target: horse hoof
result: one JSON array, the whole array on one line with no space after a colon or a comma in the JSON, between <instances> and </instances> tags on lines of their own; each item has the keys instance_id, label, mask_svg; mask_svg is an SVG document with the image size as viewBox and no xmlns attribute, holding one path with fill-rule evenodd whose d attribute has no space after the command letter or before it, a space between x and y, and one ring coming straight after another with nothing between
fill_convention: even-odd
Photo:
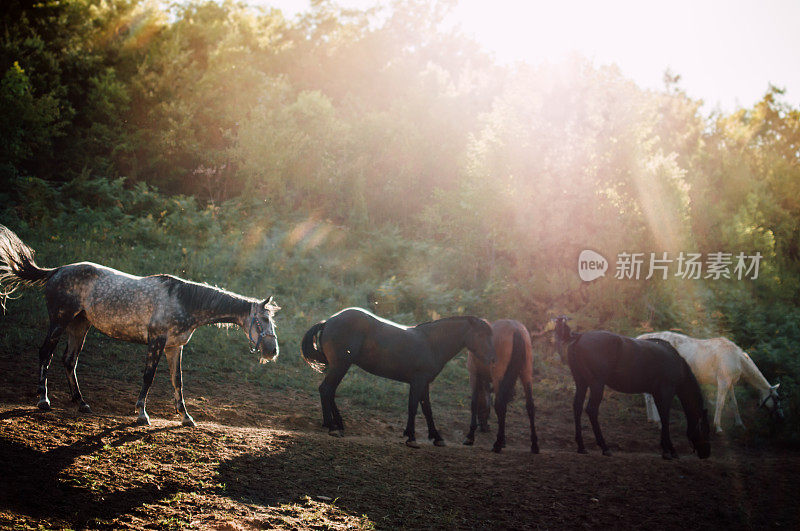
<instances>
[{"instance_id":1,"label":"horse hoof","mask_svg":"<svg viewBox=\"0 0 800 531\"><path fill-rule=\"evenodd\" d=\"M445 441L441 439L436 439L438 440L434 440L433 444L438 447L442 447L446 446L446 445Z\"/></svg>"},{"instance_id":2,"label":"horse hoof","mask_svg":"<svg viewBox=\"0 0 800 531\"><path fill-rule=\"evenodd\" d=\"M418 449L420 448L419 444L414 440L413 440L410 439L405 442L406 446L411 448Z\"/></svg>"},{"instance_id":3,"label":"horse hoof","mask_svg":"<svg viewBox=\"0 0 800 531\"><path fill-rule=\"evenodd\" d=\"M50 401L45 399L46 400L41 400L37 403L37 407L42 411L49 411L51 410L51 406Z\"/></svg>"},{"instance_id":4,"label":"horse hoof","mask_svg":"<svg viewBox=\"0 0 800 531\"><path fill-rule=\"evenodd\" d=\"M330 436L339 438L343 438L344 436L343 430L330 430L329 433Z\"/></svg>"},{"instance_id":5,"label":"horse hoof","mask_svg":"<svg viewBox=\"0 0 800 531\"><path fill-rule=\"evenodd\" d=\"M135 425L142 426L150 426L150 422L149 417L138 417L135 422Z\"/></svg>"},{"instance_id":6,"label":"horse hoof","mask_svg":"<svg viewBox=\"0 0 800 531\"><path fill-rule=\"evenodd\" d=\"M612 456L612 454L609 449L608 451L607 449L605 450L603 450L602 453L604 456L608 456L608 457Z\"/></svg>"},{"instance_id":7,"label":"horse hoof","mask_svg":"<svg viewBox=\"0 0 800 531\"><path fill-rule=\"evenodd\" d=\"M83 404L82 402L78 408L79 413L89 414L92 412L90 406L84 402Z\"/></svg>"},{"instance_id":8,"label":"horse hoof","mask_svg":"<svg viewBox=\"0 0 800 531\"><path fill-rule=\"evenodd\" d=\"M590 453L585 449L579 449L578 448L577 453L581 454L585 454L583 455Z\"/></svg>"},{"instance_id":9,"label":"horse hoof","mask_svg":"<svg viewBox=\"0 0 800 531\"><path fill-rule=\"evenodd\" d=\"M196 427L196 424L193 418L187 416L187 418L182 419L182 425L188 427Z\"/></svg>"},{"instance_id":10,"label":"horse hoof","mask_svg":"<svg viewBox=\"0 0 800 531\"><path fill-rule=\"evenodd\" d=\"M468 438L464 440L462 444L464 445L471 446L474 444L474 439Z\"/></svg>"},{"instance_id":11,"label":"horse hoof","mask_svg":"<svg viewBox=\"0 0 800 531\"><path fill-rule=\"evenodd\" d=\"M502 447L502 446L495 444L494 446L493 444L492 452L497 453L501 453Z\"/></svg>"},{"instance_id":12,"label":"horse hoof","mask_svg":"<svg viewBox=\"0 0 800 531\"><path fill-rule=\"evenodd\" d=\"M532 445L531 448L531 453L535 454L539 454L540 452L538 445Z\"/></svg>"}]
</instances>

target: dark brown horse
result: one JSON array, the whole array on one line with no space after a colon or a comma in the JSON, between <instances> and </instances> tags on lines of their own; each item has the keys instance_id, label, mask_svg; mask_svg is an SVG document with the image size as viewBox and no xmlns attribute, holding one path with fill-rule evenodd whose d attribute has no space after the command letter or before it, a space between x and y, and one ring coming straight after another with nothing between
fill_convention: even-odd
<instances>
[{"instance_id":1,"label":"dark brown horse","mask_svg":"<svg viewBox=\"0 0 800 531\"><path fill-rule=\"evenodd\" d=\"M348 308L312 326L302 339L302 355L310 365L321 373L327 366L327 372L319 388L324 425L332 436L343 436L343 422L335 401L335 390L352 364L376 375L410 384L407 425L403 435L408 437L406 444L417 449L415 438L415 417L420 403L427 422L429 438L439 447L445 444L434 425L429 394L429 385L448 361L466 347L488 363L493 362L492 329L484 320L470 316L449 317L411 327L396 324L359 308Z\"/></svg>"},{"instance_id":2,"label":"dark brown horse","mask_svg":"<svg viewBox=\"0 0 800 531\"><path fill-rule=\"evenodd\" d=\"M141 277L89 262L76 263L53 268L41 268L34 262L34 252L11 231L0 224L0 298L2 302L19 287L30 286L43 287L50 321L48 332L39 352L39 408L46 411L51 408L47 390L47 372L59 339L66 333L67 345L63 358L73 401L78 404L80 412L87 413L91 410L81 394L76 374L76 367L86 334L92 326L110 337L147 345L147 358L142 387L136 404L137 424L149 425L150 421L146 409L146 400L160 357L166 355L174 390L176 412L182 414L183 425L195 426L185 407L182 382L182 349L197 328L207 324L227 324L240 326L247 333L252 353L258 352L262 361L275 359L279 351L273 316L279 308L270 297L262 301L167 275Z\"/></svg>"},{"instance_id":3,"label":"dark brown horse","mask_svg":"<svg viewBox=\"0 0 800 531\"><path fill-rule=\"evenodd\" d=\"M592 331L576 334L571 332L564 317L555 318L556 324L555 333L558 341L567 345L567 360L575 382L576 389L573 407L575 426L575 437L579 453L586 453L581 432L581 415L587 388L591 393L586 408L597 443L604 455L611 455L600 428L598 420L599 408L605 385L624 393L649 393L654 397L662 422L661 438L662 456L666 459L678 458L669 436L669 412L673 398L677 395L682 405L687 424L687 435L695 451L702 460L710 455L708 412L704 407L702 393L697 381L687 363L668 342L660 340L637 340L605 331Z\"/></svg>"},{"instance_id":4,"label":"dark brown horse","mask_svg":"<svg viewBox=\"0 0 800 531\"><path fill-rule=\"evenodd\" d=\"M535 429L535 410L532 391L533 358L530 335L526 327L518 321L507 319L502 319L491 323L496 360L494 364L488 365L470 351L468 355L467 365L470 377L471 397L471 419L469 431L463 444L472 446L478 424L483 432L488 431L488 419L492 390L496 391L495 409L498 419L498 434L492 450L498 454L505 445L505 423L507 404L513 398L514 388L517 380L521 381L526 403L526 408L530 422L531 444L531 452L539 453L538 440Z\"/></svg>"}]
</instances>

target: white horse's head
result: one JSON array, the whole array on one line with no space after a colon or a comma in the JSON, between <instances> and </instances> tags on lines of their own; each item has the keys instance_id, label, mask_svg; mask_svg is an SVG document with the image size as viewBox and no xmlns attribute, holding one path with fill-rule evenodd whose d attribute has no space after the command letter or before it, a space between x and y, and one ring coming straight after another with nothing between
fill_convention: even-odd
<instances>
[{"instance_id":1,"label":"white horse's head","mask_svg":"<svg viewBox=\"0 0 800 531\"><path fill-rule=\"evenodd\" d=\"M771 416L773 416L779 420L784 420L784 413L782 409L780 397L777 391L780 385L780 383L770 386L768 390L762 396L760 407L766 408L769 412Z\"/></svg>"}]
</instances>

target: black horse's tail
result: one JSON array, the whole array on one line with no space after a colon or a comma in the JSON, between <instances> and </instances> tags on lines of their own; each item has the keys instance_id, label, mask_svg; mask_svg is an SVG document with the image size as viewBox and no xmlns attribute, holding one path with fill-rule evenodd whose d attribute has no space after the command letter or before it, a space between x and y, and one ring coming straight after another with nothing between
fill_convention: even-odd
<instances>
[{"instance_id":1,"label":"black horse's tail","mask_svg":"<svg viewBox=\"0 0 800 531\"><path fill-rule=\"evenodd\" d=\"M35 251L24 243L14 232L0 224L0 306L5 307L5 300L11 296L19 287L33 286L42 287L56 269L42 268L36 264L34 259Z\"/></svg>"},{"instance_id":2,"label":"black horse's tail","mask_svg":"<svg viewBox=\"0 0 800 531\"><path fill-rule=\"evenodd\" d=\"M519 332L515 331L513 334L513 338L511 356L507 367L499 386L498 394L498 398L504 397L506 402L512 400L514 395L515 384L525 364L525 357L526 353L524 340Z\"/></svg>"},{"instance_id":3,"label":"black horse's tail","mask_svg":"<svg viewBox=\"0 0 800 531\"><path fill-rule=\"evenodd\" d=\"M328 365L328 361L324 353L321 348L320 337L325 325L325 321L321 321L310 328L303 337L301 345L301 350L304 360L316 371L322 373Z\"/></svg>"}]
</instances>

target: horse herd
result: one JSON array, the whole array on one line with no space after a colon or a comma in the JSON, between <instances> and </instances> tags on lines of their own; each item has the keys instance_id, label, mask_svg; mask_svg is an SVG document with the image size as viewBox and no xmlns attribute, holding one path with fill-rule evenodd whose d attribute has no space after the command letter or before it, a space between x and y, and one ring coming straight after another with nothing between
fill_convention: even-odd
<instances>
[{"instance_id":1,"label":"horse herd","mask_svg":"<svg viewBox=\"0 0 800 531\"><path fill-rule=\"evenodd\" d=\"M272 298L256 299L168 275L140 277L86 261L53 268L42 268L34 262L34 252L15 233L0 224L0 302L4 303L19 286L43 287L50 324L39 354L38 408L50 410L47 388L47 372L59 339L66 333L67 343L63 358L72 398L81 412L91 412L81 393L76 374L77 359L91 325L110 337L147 345L147 355L141 390L136 404L137 424L150 425L145 402L160 358L167 356L176 407L184 425L195 426L184 402L181 372L182 351L196 328L209 324L241 327L249 339L251 353L258 353L262 363L277 358L279 350L274 317L279 308ZM493 450L498 453L505 445L505 412L518 379L522 384L530 426L531 452L539 453L532 388L533 360L530 335L522 323L507 319L490 322L473 316L455 316L411 326L399 325L359 308L347 308L312 326L301 340L302 355L312 368L326 373L319 388L324 423L332 436L343 436L344 422L334 399L337 387L352 364L370 373L409 384L408 418L404 434L408 446L416 448L415 417L420 405L433 445L445 445L433 421L429 386L447 362L467 348L471 390L471 422L464 444L473 445L476 429L486 431L492 391L499 426ZM647 393L648 414L655 420L652 404L661 420L661 446L664 459L678 457L669 436L669 411L675 395L680 400L687 422L687 436L700 459L710 456L709 423L699 383L718 383L715 423L719 432L721 408L728 393L736 406L731 387L742 374L761 391L761 406L782 417L777 387L769 385L747 355L726 339L710 340L711 346L679 334L646 335L633 339L605 331L571 332L565 316L554 318L556 343L563 351L576 385L573 406L577 452L586 453L581 431L581 417L587 390L590 394L586 409L597 443L604 455L610 455L597 418L605 386L626 393Z\"/></svg>"}]
</instances>

